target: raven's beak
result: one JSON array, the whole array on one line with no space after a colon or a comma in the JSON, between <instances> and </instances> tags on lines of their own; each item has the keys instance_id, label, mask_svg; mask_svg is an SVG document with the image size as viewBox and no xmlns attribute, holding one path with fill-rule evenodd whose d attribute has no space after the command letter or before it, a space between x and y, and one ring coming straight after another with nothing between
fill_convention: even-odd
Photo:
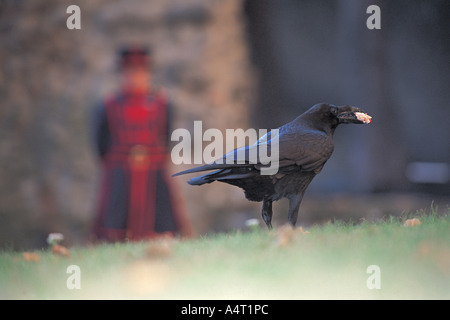
<instances>
[{"instance_id":1,"label":"raven's beak","mask_svg":"<svg viewBox=\"0 0 450 320\"><path fill-rule=\"evenodd\" d=\"M365 112L359 108L351 106L342 106L340 107L339 108L339 112L337 116L337 119L338 117L340 123L366 124L371 123L371 121L372 117L370 116Z\"/></svg>"}]
</instances>

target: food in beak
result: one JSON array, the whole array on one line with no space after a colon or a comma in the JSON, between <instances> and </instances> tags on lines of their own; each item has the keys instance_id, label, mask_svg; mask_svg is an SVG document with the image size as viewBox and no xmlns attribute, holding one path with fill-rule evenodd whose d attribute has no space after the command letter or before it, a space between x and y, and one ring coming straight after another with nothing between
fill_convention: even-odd
<instances>
[{"instance_id":1,"label":"food in beak","mask_svg":"<svg viewBox=\"0 0 450 320\"><path fill-rule=\"evenodd\" d=\"M357 112L354 113L358 120L364 123L364 124L368 124L371 123L371 119L373 118L365 113Z\"/></svg>"}]
</instances>

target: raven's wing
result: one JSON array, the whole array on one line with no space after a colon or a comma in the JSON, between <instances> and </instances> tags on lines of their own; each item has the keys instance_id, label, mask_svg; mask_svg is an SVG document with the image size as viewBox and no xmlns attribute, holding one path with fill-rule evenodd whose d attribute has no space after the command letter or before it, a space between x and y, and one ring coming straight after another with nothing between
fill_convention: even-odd
<instances>
[{"instance_id":1,"label":"raven's wing","mask_svg":"<svg viewBox=\"0 0 450 320\"><path fill-rule=\"evenodd\" d=\"M279 147L279 168L282 168L294 165L299 166L304 171L315 171L317 174L322 168L325 163L330 157L334 149L333 138L324 132L316 130L304 129L280 134Z\"/></svg>"},{"instance_id":2,"label":"raven's wing","mask_svg":"<svg viewBox=\"0 0 450 320\"><path fill-rule=\"evenodd\" d=\"M175 176L203 171L239 168L254 168L259 170L263 167L272 166L276 166L280 169L288 169L293 166L297 166L306 171L320 171L324 164L332 154L334 146L332 138L324 132L305 128L297 128L293 130L289 127L282 126L278 132L274 131L269 132L252 145L238 148L228 153L221 158L209 164L194 168L189 169L172 175Z\"/></svg>"},{"instance_id":3,"label":"raven's wing","mask_svg":"<svg viewBox=\"0 0 450 320\"><path fill-rule=\"evenodd\" d=\"M277 139L272 139L272 133L270 132L263 136L257 141L253 144L249 146L240 147L229 152L222 157L218 159L211 163L179 172L173 175L174 176L205 171L221 169L240 168L260 166L263 165L259 156L260 155L259 151L263 148L267 148L270 153L272 142Z\"/></svg>"}]
</instances>

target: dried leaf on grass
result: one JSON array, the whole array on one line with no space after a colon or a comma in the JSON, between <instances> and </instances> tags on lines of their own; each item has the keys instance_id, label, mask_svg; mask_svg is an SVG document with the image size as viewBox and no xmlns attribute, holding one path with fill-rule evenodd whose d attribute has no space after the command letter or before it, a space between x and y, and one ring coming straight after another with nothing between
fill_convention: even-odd
<instances>
[{"instance_id":1,"label":"dried leaf on grass","mask_svg":"<svg viewBox=\"0 0 450 320\"><path fill-rule=\"evenodd\" d=\"M59 245L56 244L52 246L52 253L55 255L67 257L70 257L70 252L66 247Z\"/></svg>"},{"instance_id":2,"label":"dried leaf on grass","mask_svg":"<svg viewBox=\"0 0 450 320\"><path fill-rule=\"evenodd\" d=\"M290 224L285 224L277 229L277 246L279 247L283 247L287 245L293 241L298 235L308 234L310 232L304 230L302 227L296 228L294 227Z\"/></svg>"},{"instance_id":3,"label":"dried leaf on grass","mask_svg":"<svg viewBox=\"0 0 450 320\"><path fill-rule=\"evenodd\" d=\"M407 219L404 224L405 227L414 227L421 224L421 222L418 218L415 218L411 219Z\"/></svg>"},{"instance_id":4,"label":"dried leaf on grass","mask_svg":"<svg viewBox=\"0 0 450 320\"><path fill-rule=\"evenodd\" d=\"M37 253L31 252L23 252L23 254L22 255L25 261L34 262L40 262L40 257Z\"/></svg>"},{"instance_id":5,"label":"dried leaf on grass","mask_svg":"<svg viewBox=\"0 0 450 320\"><path fill-rule=\"evenodd\" d=\"M297 228L297 231L302 234L308 234L311 232L307 231L306 231L300 226L301 227Z\"/></svg>"}]
</instances>

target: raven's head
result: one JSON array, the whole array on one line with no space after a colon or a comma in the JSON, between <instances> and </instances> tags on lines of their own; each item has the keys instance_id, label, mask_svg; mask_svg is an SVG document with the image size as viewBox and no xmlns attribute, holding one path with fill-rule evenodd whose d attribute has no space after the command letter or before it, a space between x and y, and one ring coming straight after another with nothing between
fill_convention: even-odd
<instances>
[{"instance_id":1,"label":"raven's head","mask_svg":"<svg viewBox=\"0 0 450 320\"><path fill-rule=\"evenodd\" d=\"M343 106L336 106L332 104L325 103L321 103L315 105L299 117L304 122L318 129L328 132L334 132L334 130L339 124L344 123L367 124L371 122L371 116L367 115L364 111L356 107L347 105Z\"/></svg>"}]
</instances>

